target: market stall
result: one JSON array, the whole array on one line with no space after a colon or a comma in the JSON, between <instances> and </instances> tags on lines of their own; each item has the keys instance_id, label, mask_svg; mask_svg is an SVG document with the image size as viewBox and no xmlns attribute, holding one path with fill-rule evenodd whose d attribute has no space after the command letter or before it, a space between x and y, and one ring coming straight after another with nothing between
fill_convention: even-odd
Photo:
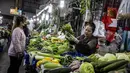
<instances>
[{"instance_id":1,"label":"market stall","mask_svg":"<svg viewBox=\"0 0 130 73\"><path fill-rule=\"evenodd\" d=\"M120 51L120 47L122 42L122 37L117 31L118 26L117 23L118 22L116 18L117 12L114 11L114 9L109 7L109 2L107 5L107 1L101 1L103 0L96 1L92 0L92 1L88 0L86 1L84 0L80 1L76 0L76 1L68 3L69 4L68 6L72 7L72 14L73 14L69 20L69 14L63 18L60 14L60 10L58 6L57 3L52 3L50 0L50 4L49 4L39 13L34 17L38 27L33 31L31 36L29 46L28 44L27 49L25 52L24 62L27 67L26 69L28 73L36 72L39 73L117 73L129 73L129 71L130 53L126 50ZM72 38L74 38L80 35L84 32L84 22L94 21L96 28L93 35L97 37L98 38L98 42L96 50L98 50L94 53L90 55L84 55L79 52L76 51L75 47L72 43L72 41L71 41L66 38L68 35ZM119 3L122 1L116 1L114 0L113 3ZM108 11L107 16L104 11ZM117 11L119 7L119 5L118 4L117 7ZM107 10L104 10L105 7L107 7ZM81 9L79 9L79 8L81 4ZM94 9L98 9L95 12ZM97 7L100 6L99 10ZM91 6L94 4L96 6ZM110 14L109 10L110 11L112 12ZM53 8L51 7L56 6ZM99 13L99 15L96 14ZM50 12L53 11L52 13ZM116 13L115 15L113 14Z\"/></svg>"},{"instance_id":2,"label":"market stall","mask_svg":"<svg viewBox=\"0 0 130 73\"><path fill-rule=\"evenodd\" d=\"M41 34L40 36L38 35L34 38L30 39L30 43L26 52L25 53L25 64L31 65L33 68L31 69L35 69L38 73L71 73L69 72L78 73L107 73L111 71L125 72L127 68L129 68L128 64L129 66L130 56L129 58L130 53L125 52L123 53L106 53L102 55L103 54L97 53L93 54L89 56L86 56L78 52L77 53L73 46L73 45L70 44L68 40L65 39L63 33L61 34L55 34L57 35L48 34L41 37ZM70 27L65 27L71 25L67 24L63 28L65 32L69 32L72 31L65 28L68 28L73 29Z\"/></svg>"}]
</instances>

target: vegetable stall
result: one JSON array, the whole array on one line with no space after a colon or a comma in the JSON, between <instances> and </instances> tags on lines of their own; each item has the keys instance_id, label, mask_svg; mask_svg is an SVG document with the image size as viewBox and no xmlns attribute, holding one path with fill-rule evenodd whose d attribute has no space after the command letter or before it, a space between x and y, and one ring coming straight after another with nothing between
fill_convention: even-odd
<instances>
[{"instance_id":1,"label":"vegetable stall","mask_svg":"<svg viewBox=\"0 0 130 73\"><path fill-rule=\"evenodd\" d=\"M73 34L73 32L72 27L68 24L67 24L63 26L62 31L62 35L54 34L56 35L49 34L41 36L41 33L39 36L38 34L34 37L30 39L30 43L29 44L26 52L25 53L25 62L26 64L31 66L39 73L110 73L112 72L127 73L125 72L129 69L130 53L125 52L123 53L106 53L105 55L101 55L97 53L93 54L89 56L85 56L75 51L73 44L72 46L66 38L65 40L65 36L69 34L67 33Z\"/></svg>"},{"instance_id":2,"label":"vegetable stall","mask_svg":"<svg viewBox=\"0 0 130 73\"><path fill-rule=\"evenodd\" d=\"M37 18L41 19L38 23L36 31L33 31L30 40L30 42L25 53L24 61L27 67L26 69L28 73L34 73L32 72L41 73L130 73L130 53L128 52L116 52L112 51L110 52L106 52L103 55L99 53L98 52L90 55L91 56L86 56L80 53L75 50L75 46L71 44L71 41L67 40L66 36L69 35L73 35L70 37L74 38L74 36L78 36L82 34L84 26L83 22L88 22L92 20L97 20L97 21L96 23L95 21L97 33L96 31L96 36L101 37L107 37L105 31L107 25L108 28L108 24L112 23L112 21L110 17L109 16L105 16L105 12L103 12L103 11L108 8L109 10L109 6L106 8L107 2L110 2L106 0L73 0L69 2L66 0L69 8L67 9L64 8L65 12L59 12L62 11L57 5L57 3L53 3L53 1L51 0L47 7L48 7L48 9L44 10L43 8L43 12L39 12L36 16L37 16ZM111 32L106 33L111 37L106 40L109 41L108 39L114 38L115 30L113 36ZM51 8L53 12L48 12L49 8ZM61 13L65 14L62 17L60 13ZM104 19L102 19L103 14L104 15ZM116 41L116 45L117 43L119 41ZM124 49L126 47L123 45ZM110 48L110 50L115 48ZM123 42L123 44L126 44L126 43ZM117 2L117 4L121 4L119 3ZM105 49L104 46L103 49ZM119 48L115 47L117 48L116 50Z\"/></svg>"}]
</instances>

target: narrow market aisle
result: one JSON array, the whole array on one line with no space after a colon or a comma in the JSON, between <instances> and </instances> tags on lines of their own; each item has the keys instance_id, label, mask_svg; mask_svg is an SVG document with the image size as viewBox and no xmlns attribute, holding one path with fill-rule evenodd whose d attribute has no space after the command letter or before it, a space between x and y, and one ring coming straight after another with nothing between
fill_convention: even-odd
<instances>
[{"instance_id":1,"label":"narrow market aisle","mask_svg":"<svg viewBox=\"0 0 130 73\"><path fill-rule=\"evenodd\" d=\"M0 52L0 73L7 73L7 70L9 66L9 61L8 52L8 48L6 46L6 49L2 52ZM25 69L24 71L23 63L20 68L19 73L25 73Z\"/></svg>"}]
</instances>

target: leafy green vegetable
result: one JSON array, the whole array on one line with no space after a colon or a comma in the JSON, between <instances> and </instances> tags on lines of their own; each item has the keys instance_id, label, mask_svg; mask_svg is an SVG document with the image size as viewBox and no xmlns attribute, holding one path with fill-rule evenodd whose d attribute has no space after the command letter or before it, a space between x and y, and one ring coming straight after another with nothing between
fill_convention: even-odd
<instances>
[{"instance_id":1,"label":"leafy green vegetable","mask_svg":"<svg viewBox=\"0 0 130 73\"><path fill-rule=\"evenodd\" d=\"M69 50L69 46L67 41L65 44L64 42L64 44L59 46L58 49L57 53L60 54L61 54L68 51Z\"/></svg>"},{"instance_id":2,"label":"leafy green vegetable","mask_svg":"<svg viewBox=\"0 0 130 73\"><path fill-rule=\"evenodd\" d=\"M124 53L116 53L117 60L118 59L124 59L130 61L129 57Z\"/></svg>"},{"instance_id":3,"label":"leafy green vegetable","mask_svg":"<svg viewBox=\"0 0 130 73\"><path fill-rule=\"evenodd\" d=\"M73 61L73 57L69 55L65 55L64 58L61 59L60 63L65 66L69 66L72 62Z\"/></svg>"},{"instance_id":4,"label":"leafy green vegetable","mask_svg":"<svg viewBox=\"0 0 130 73\"><path fill-rule=\"evenodd\" d=\"M38 37L36 38L30 39L30 43L29 43L28 47L34 47L39 49L40 48L41 50L43 46L42 43L43 42L40 37Z\"/></svg>"},{"instance_id":5,"label":"leafy green vegetable","mask_svg":"<svg viewBox=\"0 0 130 73\"><path fill-rule=\"evenodd\" d=\"M99 57L98 57L94 54L91 55L87 57L92 60L94 62L98 61Z\"/></svg>"},{"instance_id":6,"label":"leafy green vegetable","mask_svg":"<svg viewBox=\"0 0 130 73\"><path fill-rule=\"evenodd\" d=\"M106 55L104 56L107 60L108 61L116 60L116 56L114 54L106 53L108 54L104 54Z\"/></svg>"},{"instance_id":7,"label":"leafy green vegetable","mask_svg":"<svg viewBox=\"0 0 130 73\"><path fill-rule=\"evenodd\" d=\"M103 57L99 58L98 60L102 62L102 61L106 61L107 63L107 58Z\"/></svg>"},{"instance_id":8,"label":"leafy green vegetable","mask_svg":"<svg viewBox=\"0 0 130 73\"><path fill-rule=\"evenodd\" d=\"M79 69L80 71L80 73L95 73L94 68L92 64L87 62L83 62L85 63L82 63Z\"/></svg>"},{"instance_id":9,"label":"leafy green vegetable","mask_svg":"<svg viewBox=\"0 0 130 73\"><path fill-rule=\"evenodd\" d=\"M28 52L33 51L37 51L38 49L32 46L33 47L29 47L29 45L27 50Z\"/></svg>"},{"instance_id":10,"label":"leafy green vegetable","mask_svg":"<svg viewBox=\"0 0 130 73\"><path fill-rule=\"evenodd\" d=\"M74 33L70 24L66 24L62 26L62 32L66 33L67 32L71 34L75 34Z\"/></svg>"}]
</instances>

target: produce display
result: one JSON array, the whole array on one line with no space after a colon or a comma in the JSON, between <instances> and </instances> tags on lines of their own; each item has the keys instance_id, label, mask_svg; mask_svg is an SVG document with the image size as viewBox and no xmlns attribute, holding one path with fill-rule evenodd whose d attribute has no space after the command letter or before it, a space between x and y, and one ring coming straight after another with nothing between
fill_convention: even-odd
<instances>
[{"instance_id":1,"label":"produce display","mask_svg":"<svg viewBox=\"0 0 130 73\"><path fill-rule=\"evenodd\" d=\"M37 37L33 38L30 39L30 42L27 49L27 53L29 54L31 62L33 62L30 64L33 64L39 71L37 72L42 73L105 73L116 72L114 71L121 73L125 73L125 72L130 60L130 53L114 53L116 54L107 53L103 56L99 54L93 54L89 56L77 55L67 53L70 52L77 52L70 46L72 46L67 39L64 39L58 38L58 35L49 35L49 37L43 36L42 37L38 35ZM73 31L70 25L68 24L67 24L63 26L62 31L62 32L66 33L73 34ZM64 34L67 35L69 34ZM34 61L35 59L35 63Z\"/></svg>"}]
</instances>

